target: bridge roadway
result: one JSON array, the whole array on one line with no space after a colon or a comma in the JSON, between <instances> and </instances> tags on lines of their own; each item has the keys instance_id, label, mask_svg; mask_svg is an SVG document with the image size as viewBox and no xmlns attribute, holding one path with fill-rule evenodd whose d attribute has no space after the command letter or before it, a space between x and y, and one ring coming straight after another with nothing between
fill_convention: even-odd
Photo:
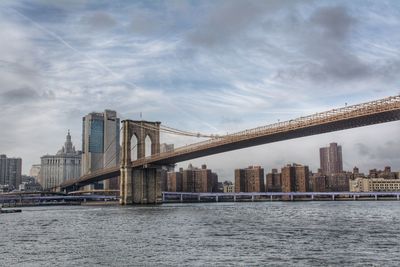
<instances>
[{"instance_id":1,"label":"bridge roadway","mask_svg":"<svg viewBox=\"0 0 400 267\"><path fill-rule=\"evenodd\" d=\"M132 162L132 168L138 168L153 165L168 165L183 161L224 152L270 143L302 137L359 127L393 121L400 120L400 95L378 100L331 110L291 120L260 127L231 134L215 137L205 141L178 148L172 151L156 154L149 157L140 159ZM119 176L120 172L119 167L113 167L93 172L78 179L69 180L60 185L61 189L82 186L113 177Z\"/></svg>"}]
</instances>

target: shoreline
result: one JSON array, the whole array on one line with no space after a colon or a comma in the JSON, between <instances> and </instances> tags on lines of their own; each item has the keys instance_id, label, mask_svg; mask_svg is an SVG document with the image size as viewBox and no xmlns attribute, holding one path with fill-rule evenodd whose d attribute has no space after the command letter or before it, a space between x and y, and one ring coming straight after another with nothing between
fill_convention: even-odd
<instances>
[{"instance_id":1,"label":"shoreline","mask_svg":"<svg viewBox=\"0 0 400 267\"><path fill-rule=\"evenodd\" d=\"M376 199L373 197L361 197L356 199L348 197L339 197L334 199L330 198L322 198L292 199L294 200L286 199L254 199L255 200L247 199L236 199L236 202L232 199L225 199L221 198L217 201L214 199L202 199L199 201L196 199L184 199L182 202L180 199L170 200L166 200L163 202L155 205L170 204L179 204L210 203L248 203L255 202L259 203L278 202L333 202L349 202L382 201L386 202L390 201L397 202L397 198L391 197L384 197ZM87 201L85 202L57 203L19 203L8 205L8 203L5 203L1 206L6 209L10 208L33 207L58 206L120 206L119 201ZM149 205L137 205L133 204L124 206L153 206L153 204Z\"/></svg>"}]
</instances>

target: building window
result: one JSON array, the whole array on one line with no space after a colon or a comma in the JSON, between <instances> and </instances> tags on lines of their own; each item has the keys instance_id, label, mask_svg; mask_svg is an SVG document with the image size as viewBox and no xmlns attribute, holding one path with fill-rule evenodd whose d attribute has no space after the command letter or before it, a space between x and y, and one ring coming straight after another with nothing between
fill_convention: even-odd
<instances>
[{"instance_id":1,"label":"building window","mask_svg":"<svg viewBox=\"0 0 400 267\"><path fill-rule=\"evenodd\" d=\"M89 152L99 153L103 153L103 146L104 134L103 129L104 125L102 120L92 120L91 123L89 139Z\"/></svg>"}]
</instances>

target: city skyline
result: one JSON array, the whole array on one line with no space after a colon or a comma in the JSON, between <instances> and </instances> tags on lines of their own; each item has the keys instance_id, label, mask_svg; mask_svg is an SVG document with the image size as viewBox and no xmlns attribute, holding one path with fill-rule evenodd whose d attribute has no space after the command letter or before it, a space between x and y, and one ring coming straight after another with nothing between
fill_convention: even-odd
<instances>
[{"instance_id":1,"label":"city skyline","mask_svg":"<svg viewBox=\"0 0 400 267\"><path fill-rule=\"evenodd\" d=\"M400 23L398 1L367 2L363 1L338 1L333 4L297 1L262 2L256 1L225 3L202 2L194 3L176 1L158 6L143 2L134 2L121 6L112 3L84 2L56 2L3 1L0 5L1 19L0 34L8 41L1 44L0 100L3 107L0 142L1 153L23 158L23 173L28 173L30 166L39 162L40 156L55 151L68 128L77 137L81 135L80 117L97 110L111 109L119 112L121 119L142 119L160 121L166 125L187 131L222 134L294 118L333 108L399 94L399 81L396 77L400 64L400 57L397 51L400 38L396 33ZM344 170L357 166L365 173L368 169L389 165L394 169L400 169L399 137L400 129L398 122L383 124L270 144L190 161L196 166L205 163L224 177L237 166L260 165L264 167L277 166L292 162L305 162L314 170L318 165L318 158L307 153L334 141L343 144ZM169 136L163 137L162 142L174 143L176 147L197 141ZM75 145L81 148L80 137Z\"/></svg>"},{"instance_id":2,"label":"city skyline","mask_svg":"<svg viewBox=\"0 0 400 267\"><path fill-rule=\"evenodd\" d=\"M400 241L398 222L400 217L400 7L399 0L134 0L0 0L0 206L2 251L1 266L269 266L399 266Z\"/></svg>"}]
</instances>

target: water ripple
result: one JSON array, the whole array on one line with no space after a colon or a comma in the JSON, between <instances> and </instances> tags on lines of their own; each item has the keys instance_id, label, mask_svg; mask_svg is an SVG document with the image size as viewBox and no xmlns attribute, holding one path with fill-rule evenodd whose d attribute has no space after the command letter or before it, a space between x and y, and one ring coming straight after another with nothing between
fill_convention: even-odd
<instances>
[{"instance_id":1,"label":"water ripple","mask_svg":"<svg viewBox=\"0 0 400 267\"><path fill-rule=\"evenodd\" d=\"M0 266L256 266L393 266L400 265L399 255L400 251L400 202L393 201L377 202L294 202L232 203L173 204L158 206L136 207L92 207L86 206L40 207L24 208L22 214L2 214L0 220Z\"/></svg>"}]
</instances>

